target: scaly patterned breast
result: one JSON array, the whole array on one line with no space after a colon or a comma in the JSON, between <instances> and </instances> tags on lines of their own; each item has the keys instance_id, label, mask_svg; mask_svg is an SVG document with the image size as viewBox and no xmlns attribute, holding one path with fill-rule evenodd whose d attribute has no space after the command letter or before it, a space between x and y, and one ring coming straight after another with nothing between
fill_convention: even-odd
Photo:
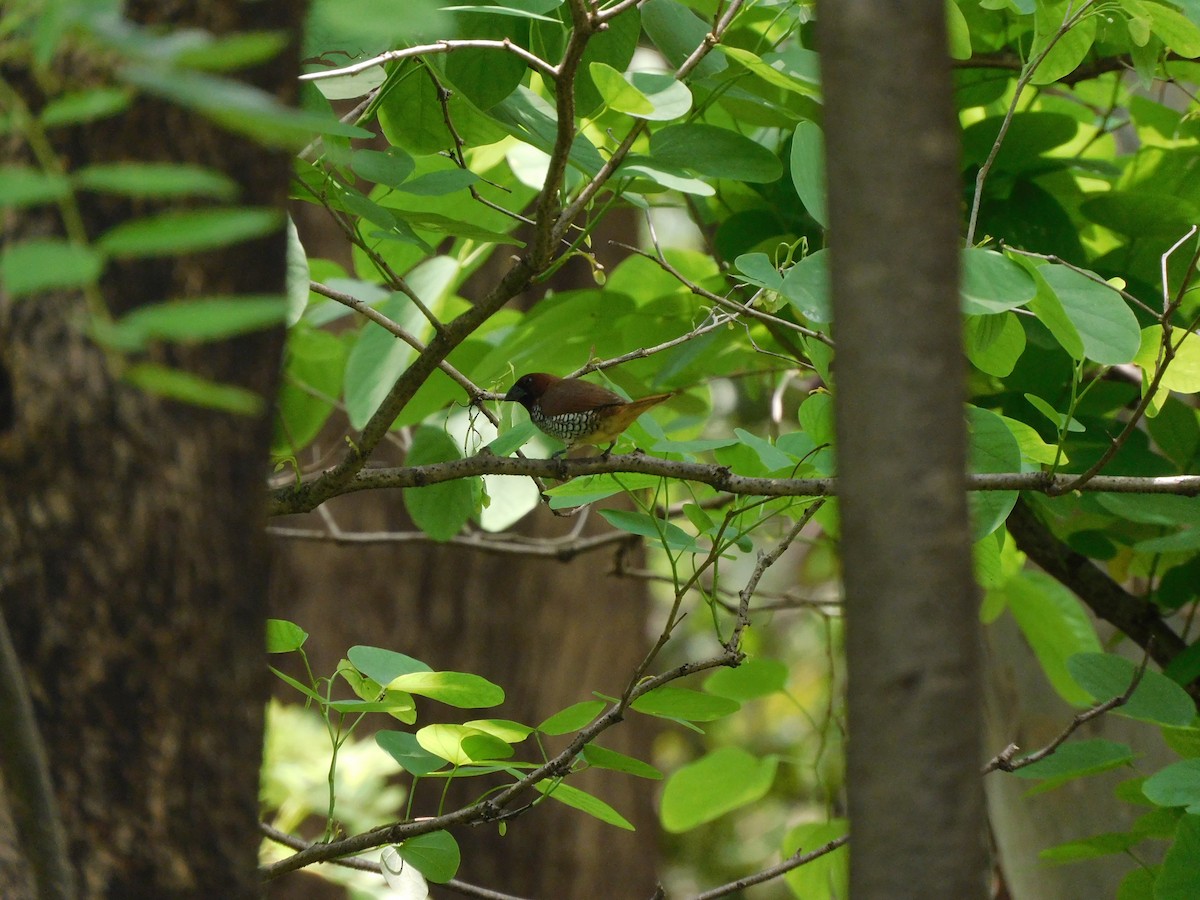
<instances>
[{"instance_id":1,"label":"scaly patterned breast","mask_svg":"<svg viewBox=\"0 0 1200 900\"><path fill-rule=\"evenodd\" d=\"M596 430L599 416L596 410L566 413L547 417L542 411L540 405L534 404L530 412L531 420L544 432L550 436L569 444L589 435Z\"/></svg>"}]
</instances>

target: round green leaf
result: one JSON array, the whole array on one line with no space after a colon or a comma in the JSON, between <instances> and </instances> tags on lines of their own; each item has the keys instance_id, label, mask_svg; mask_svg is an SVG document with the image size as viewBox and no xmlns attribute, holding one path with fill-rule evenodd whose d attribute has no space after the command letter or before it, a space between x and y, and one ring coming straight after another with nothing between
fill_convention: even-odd
<instances>
[{"instance_id":1,"label":"round green leaf","mask_svg":"<svg viewBox=\"0 0 1200 900\"><path fill-rule=\"evenodd\" d=\"M739 747L728 746L720 748L679 769L667 779L663 791L660 816L665 829L672 833L680 833L716 819L729 812L760 800L769 790L773 782L778 762L775 757L757 758Z\"/></svg>"},{"instance_id":2,"label":"round green leaf","mask_svg":"<svg viewBox=\"0 0 1200 900\"><path fill-rule=\"evenodd\" d=\"M396 848L400 857L419 871L427 879L435 883L444 883L452 879L458 871L461 859L459 848L453 836L448 831L436 831L408 839Z\"/></svg>"},{"instance_id":3,"label":"round green leaf","mask_svg":"<svg viewBox=\"0 0 1200 900\"><path fill-rule=\"evenodd\" d=\"M724 178L747 182L774 182L782 175L782 165L777 156L765 147L734 131L706 124L693 123L668 126L652 134L650 145L652 158L668 164L682 166L711 177Z\"/></svg>"},{"instance_id":4,"label":"round green leaf","mask_svg":"<svg viewBox=\"0 0 1200 900\"><path fill-rule=\"evenodd\" d=\"M302 647L308 637L308 633L292 622L285 620L272 618L267 620L267 653L281 653L294 651Z\"/></svg>"},{"instance_id":5,"label":"round green leaf","mask_svg":"<svg viewBox=\"0 0 1200 900\"><path fill-rule=\"evenodd\" d=\"M591 700L574 704L549 717L537 726L537 730L547 735L559 735L580 730L596 718L603 711L605 704L600 700Z\"/></svg>"},{"instance_id":6,"label":"round green leaf","mask_svg":"<svg viewBox=\"0 0 1200 900\"><path fill-rule=\"evenodd\" d=\"M381 685L386 685L397 677L416 672L428 672L432 671L428 665L404 654L382 648L359 645L350 648L347 653L348 659L359 672Z\"/></svg>"},{"instance_id":7,"label":"round green leaf","mask_svg":"<svg viewBox=\"0 0 1200 900\"><path fill-rule=\"evenodd\" d=\"M832 310L830 300L830 286L828 265L829 251L822 249L803 258L784 274L781 292L792 305L811 322L828 324L832 319Z\"/></svg>"},{"instance_id":8,"label":"round green leaf","mask_svg":"<svg viewBox=\"0 0 1200 900\"><path fill-rule=\"evenodd\" d=\"M417 777L422 777L446 766L446 761L421 747L414 735L407 732L384 730L376 732L375 739L377 745L391 756L404 770Z\"/></svg>"},{"instance_id":9,"label":"round green leaf","mask_svg":"<svg viewBox=\"0 0 1200 900\"><path fill-rule=\"evenodd\" d=\"M786 684L788 673L787 665L777 660L766 658L754 658L744 662L736 668L725 668L717 670L704 681L704 690L709 693L742 702L766 696L783 690Z\"/></svg>"},{"instance_id":10,"label":"round green leaf","mask_svg":"<svg viewBox=\"0 0 1200 900\"><path fill-rule=\"evenodd\" d=\"M1140 327L1135 316L1123 299L1115 290L1065 266L1054 264L1039 268L1039 274L1054 291L1066 315L1079 333L1087 358L1099 363L1110 365L1129 363L1137 355L1141 341Z\"/></svg>"},{"instance_id":11,"label":"round green leaf","mask_svg":"<svg viewBox=\"0 0 1200 900\"><path fill-rule=\"evenodd\" d=\"M1167 807L1187 807L1191 811L1200 811L1200 757L1173 763L1147 778L1142 787L1143 792L1148 799L1157 805Z\"/></svg>"},{"instance_id":12,"label":"round green leaf","mask_svg":"<svg viewBox=\"0 0 1200 900\"><path fill-rule=\"evenodd\" d=\"M513 748L505 741L477 729L461 725L435 724L418 729L415 739L423 749L457 766L467 765L472 763L507 758L513 755Z\"/></svg>"},{"instance_id":13,"label":"round green leaf","mask_svg":"<svg viewBox=\"0 0 1200 900\"><path fill-rule=\"evenodd\" d=\"M1025 305L1034 298L1037 289L1033 279L1022 267L998 252L980 249L966 249L962 255L962 282L961 286L963 309L968 315L982 315L999 313Z\"/></svg>"},{"instance_id":14,"label":"round green leaf","mask_svg":"<svg viewBox=\"0 0 1200 900\"><path fill-rule=\"evenodd\" d=\"M444 541L454 537L472 516L478 513L482 495L480 478L467 478L447 481L422 487L404 489L405 506L415 525L435 540ZM460 459L461 454L455 441L440 428L422 427L415 431L406 461L411 467Z\"/></svg>"}]
</instances>

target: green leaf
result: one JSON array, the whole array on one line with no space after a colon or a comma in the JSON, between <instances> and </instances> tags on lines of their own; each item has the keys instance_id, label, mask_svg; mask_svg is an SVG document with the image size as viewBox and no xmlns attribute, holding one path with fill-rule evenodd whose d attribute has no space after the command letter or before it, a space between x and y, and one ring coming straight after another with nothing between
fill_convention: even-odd
<instances>
[{"instance_id":1,"label":"green leaf","mask_svg":"<svg viewBox=\"0 0 1200 900\"><path fill-rule=\"evenodd\" d=\"M997 473L1018 471L1021 464L1021 450L1012 433L997 414L971 405L968 409L968 447L971 471L978 473ZM1018 492L1008 491L973 492L969 499L972 513L973 540L977 541L1002 526L1016 502Z\"/></svg>"},{"instance_id":2,"label":"green leaf","mask_svg":"<svg viewBox=\"0 0 1200 900\"><path fill-rule=\"evenodd\" d=\"M237 197L239 190L237 183L225 174L213 169L184 164L138 162L87 165L73 174L73 182L81 189L134 197L154 197L165 198L191 196L211 197L219 200L230 201Z\"/></svg>"},{"instance_id":3,"label":"green leaf","mask_svg":"<svg viewBox=\"0 0 1200 900\"><path fill-rule=\"evenodd\" d=\"M966 352L971 362L982 371L998 377L1006 377L1011 374L1026 345L1025 332L1014 313L1006 312L998 314L979 316L968 316L966 320Z\"/></svg>"},{"instance_id":4,"label":"green leaf","mask_svg":"<svg viewBox=\"0 0 1200 900\"><path fill-rule=\"evenodd\" d=\"M783 277L782 292L786 299L811 322L826 323L832 321L831 297L828 265L829 251L822 249L806 256L788 270Z\"/></svg>"},{"instance_id":5,"label":"green leaf","mask_svg":"<svg viewBox=\"0 0 1200 900\"><path fill-rule=\"evenodd\" d=\"M600 515L614 527L659 542L669 550L678 550L686 552L701 552L693 537L671 522L636 511L604 509L599 511Z\"/></svg>"},{"instance_id":6,"label":"green leaf","mask_svg":"<svg viewBox=\"0 0 1200 900\"><path fill-rule=\"evenodd\" d=\"M801 898L827 898L831 900L845 900L849 895L849 847L843 846L786 873L784 877L794 896ZM799 852L810 852L848 834L848 823L846 819L835 818L827 822L806 823L795 827L788 832L781 847L782 854L785 858Z\"/></svg>"},{"instance_id":7,"label":"green leaf","mask_svg":"<svg viewBox=\"0 0 1200 900\"><path fill-rule=\"evenodd\" d=\"M1067 661L1079 654L1099 652L1101 645L1091 620L1078 598L1066 588L1046 574L1035 570L1025 570L995 590L1004 597L1016 621L1055 690L1065 701L1078 705L1088 704L1093 697L1072 678Z\"/></svg>"},{"instance_id":8,"label":"green leaf","mask_svg":"<svg viewBox=\"0 0 1200 900\"><path fill-rule=\"evenodd\" d=\"M272 455L289 456L311 443L328 419L341 388L347 352L345 343L336 336L326 331L318 330L303 323L289 330L285 353L284 380L278 395L274 434L272 440Z\"/></svg>"},{"instance_id":9,"label":"green leaf","mask_svg":"<svg viewBox=\"0 0 1200 900\"><path fill-rule=\"evenodd\" d=\"M580 730L594 720L605 708L605 702L598 700L580 702L570 706L547 718L537 727L538 731L548 735L560 735Z\"/></svg>"},{"instance_id":10,"label":"green leaf","mask_svg":"<svg viewBox=\"0 0 1200 900\"><path fill-rule=\"evenodd\" d=\"M8 165L0 167L0 207L11 209L54 201L70 195L70 182L63 176L45 172L29 166Z\"/></svg>"},{"instance_id":11,"label":"green leaf","mask_svg":"<svg viewBox=\"0 0 1200 900\"><path fill-rule=\"evenodd\" d=\"M1164 4L1149 2L1144 5L1150 17L1152 31L1171 50L1186 58L1195 58L1200 56L1200 30L1195 23L1178 11Z\"/></svg>"},{"instance_id":12,"label":"green leaf","mask_svg":"<svg viewBox=\"0 0 1200 900\"><path fill-rule=\"evenodd\" d=\"M823 134L819 126L810 121L804 120L797 124L794 133L790 156L790 171L793 184L806 209L818 223L827 228L828 220L826 201L824 143Z\"/></svg>"},{"instance_id":13,"label":"green leaf","mask_svg":"<svg viewBox=\"0 0 1200 900\"><path fill-rule=\"evenodd\" d=\"M1108 365L1128 363L1133 360L1138 351L1141 341L1140 329L1136 317L1116 291L1064 266L1048 265L1040 268L1039 273L1053 290L1080 337L1087 357L1096 362Z\"/></svg>"},{"instance_id":14,"label":"green leaf","mask_svg":"<svg viewBox=\"0 0 1200 900\"><path fill-rule=\"evenodd\" d=\"M1133 832L1111 832L1092 836L1083 840L1068 842L1042 851L1037 855L1043 862L1058 863L1065 863L1083 861L1126 852L1146 838L1144 835Z\"/></svg>"},{"instance_id":15,"label":"green leaf","mask_svg":"<svg viewBox=\"0 0 1200 900\"><path fill-rule=\"evenodd\" d=\"M93 283L98 279L104 265L104 258L92 248L54 239L35 239L7 244L0 256L0 280L9 296L16 298L50 290L76 288Z\"/></svg>"},{"instance_id":16,"label":"green leaf","mask_svg":"<svg viewBox=\"0 0 1200 900\"><path fill-rule=\"evenodd\" d=\"M716 48L770 85L804 97L818 97L820 93L815 75L800 70L789 64L789 57L794 60L797 56L797 48L792 48L791 54L770 53L761 55L723 43L718 44Z\"/></svg>"},{"instance_id":17,"label":"green leaf","mask_svg":"<svg viewBox=\"0 0 1200 900\"><path fill-rule=\"evenodd\" d=\"M502 688L479 676L469 673L447 672L422 672L418 671L397 676L385 685L390 690L398 690L427 697L458 708L480 708L496 706L504 702L504 692Z\"/></svg>"},{"instance_id":18,"label":"green leaf","mask_svg":"<svg viewBox=\"0 0 1200 900\"><path fill-rule=\"evenodd\" d=\"M635 699L630 706L638 712L658 717L692 722L713 721L732 714L740 708L740 704L734 700L689 689L667 685L655 689Z\"/></svg>"},{"instance_id":19,"label":"green leaf","mask_svg":"<svg viewBox=\"0 0 1200 900\"><path fill-rule=\"evenodd\" d=\"M737 746L720 748L677 770L666 781L662 795L660 816L666 832L678 834L714 820L734 810L756 802L766 795L773 783L778 761L775 757L757 758Z\"/></svg>"},{"instance_id":20,"label":"green leaf","mask_svg":"<svg viewBox=\"0 0 1200 900\"><path fill-rule=\"evenodd\" d=\"M1031 779L1045 779L1045 783L1034 790L1035 794L1048 791L1076 778L1088 776L1130 764L1134 758L1132 750L1127 745L1103 739L1070 741L1059 747L1053 754L1039 761L1018 769L1014 773L1019 777Z\"/></svg>"},{"instance_id":21,"label":"green leaf","mask_svg":"<svg viewBox=\"0 0 1200 900\"><path fill-rule=\"evenodd\" d=\"M444 883L453 879L458 870L461 860L459 847L453 836L448 831L436 831L407 839L395 848L401 858L415 868L428 880L435 883Z\"/></svg>"},{"instance_id":22,"label":"green leaf","mask_svg":"<svg viewBox=\"0 0 1200 900\"><path fill-rule=\"evenodd\" d=\"M1070 432L1085 432L1085 426L1074 418L1058 412L1047 402L1041 398L1029 393L1024 393L1025 399L1053 424L1057 432L1065 429Z\"/></svg>"},{"instance_id":23,"label":"green leaf","mask_svg":"<svg viewBox=\"0 0 1200 900\"><path fill-rule=\"evenodd\" d=\"M466 189L480 181L479 177L469 170L455 169L427 172L400 185L399 190L405 193L423 196L440 196ZM444 221L455 222L456 220L430 213L406 213L406 219L412 224L428 228L430 222ZM493 235L498 233L473 226L476 234Z\"/></svg>"},{"instance_id":24,"label":"green leaf","mask_svg":"<svg viewBox=\"0 0 1200 900\"><path fill-rule=\"evenodd\" d=\"M1190 726L1196 715L1195 704L1181 686L1164 675L1147 669L1143 674L1137 688L1126 704L1114 710L1115 714L1167 726ZM1077 682L1099 703L1123 695L1133 681L1137 667L1129 660L1110 654L1091 652L1072 656L1067 662L1068 669Z\"/></svg>"},{"instance_id":25,"label":"green leaf","mask_svg":"<svg viewBox=\"0 0 1200 900\"><path fill-rule=\"evenodd\" d=\"M481 730L461 725L435 724L418 729L416 739L420 746L429 752L457 766L486 761L507 758L513 755L513 748L506 742Z\"/></svg>"},{"instance_id":26,"label":"green leaf","mask_svg":"<svg viewBox=\"0 0 1200 900\"><path fill-rule=\"evenodd\" d=\"M226 129L246 135L267 145L299 150L318 133L353 138L370 138L373 134L359 127L342 123L330 112L319 113L290 108L281 103L274 95L246 83L196 72L152 65L137 64L124 67L119 74L125 80L144 91L196 110Z\"/></svg>"},{"instance_id":27,"label":"green leaf","mask_svg":"<svg viewBox=\"0 0 1200 900\"><path fill-rule=\"evenodd\" d=\"M1170 764L1147 778L1143 784L1143 792L1149 800L1159 806L1168 807L1186 807L1191 814L1200 813L1200 758L1193 758Z\"/></svg>"},{"instance_id":28,"label":"green leaf","mask_svg":"<svg viewBox=\"0 0 1200 900\"><path fill-rule=\"evenodd\" d=\"M47 129L61 126L94 121L119 114L128 108L132 99L132 93L127 89L102 87L76 93L67 93L50 100L43 109L39 117L40 124Z\"/></svg>"},{"instance_id":29,"label":"green leaf","mask_svg":"<svg viewBox=\"0 0 1200 900\"><path fill-rule=\"evenodd\" d=\"M279 54L291 42L291 36L283 30L240 31L220 36L207 35L193 47L173 54L172 61L179 66L210 71L236 71L258 63L266 62Z\"/></svg>"},{"instance_id":30,"label":"green leaf","mask_svg":"<svg viewBox=\"0 0 1200 900\"><path fill-rule=\"evenodd\" d=\"M711 27L677 0L649 0L641 7L642 27L670 65L677 68L698 47L703 44ZM721 72L727 67L725 60L715 53L709 53L699 64L691 75L691 79L704 79Z\"/></svg>"},{"instance_id":31,"label":"green leaf","mask_svg":"<svg viewBox=\"0 0 1200 900\"><path fill-rule=\"evenodd\" d=\"M243 242L275 232L283 227L284 219L278 211L264 208L229 208L171 211L143 218L125 221L106 232L97 242L99 249L119 258L155 257L197 252Z\"/></svg>"},{"instance_id":32,"label":"green leaf","mask_svg":"<svg viewBox=\"0 0 1200 900\"><path fill-rule=\"evenodd\" d=\"M745 661L735 668L722 668L711 674L703 683L705 692L734 700L740 703L777 693L785 689L788 675L788 667L780 661L763 657L757 657Z\"/></svg>"},{"instance_id":33,"label":"green leaf","mask_svg":"<svg viewBox=\"0 0 1200 900\"><path fill-rule=\"evenodd\" d=\"M655 487L661 480L658 475L622 473L616 476L608 474L581 477L547 490L546 494L551 498L550 505L551 509L561 509L592 503L627 490L632 491Z\"/></svg>"},{"instance_id":34,"label":"green leaf","mask_svg":"<svg viewBox=\"0 0 1200 900\"><path fill-rule=\"evenodd\" d=\"M412 173L415 167L414 159L398 147L393 147L386 152L367 149L356 150L351 157L350 164L355 173L368 181L393 187L401 185Z\"/></svg>"},{"instance_id":35,"label":"green leaf","mask_svg":"<svg viewBox=\"0 0 1200 900\"><path fill-rule=\"evenodd\" d=\"M614 771L654 780L660 780L663 776L659 770L649 764L630 756L593 744L589 744L584 747L581 756L593 767Z\"/></svg>"},{"instance_id":36,"label":"green leaf","mask_svg":"<svg viewBox=\"0 0 1200 900\"><path fill-rule=\"evenodd\" d=\"M798 461L768 441L740 428L735 428L734 433L742 445L750 448L757 454L765 469L771 471L794 468Z\"/></svg>"},{"instance_id":37,"label":"green leaf","mask_svg":"<svg viewBox=\"0 0 1200 900\"><path fill-rule=\"evenodd\" d=\"M482 483L478 477L452 480L416 488L406 488L403 493L405 506L415 525L435 540L446 541L458 534L469 519L479 512L482 495ZM414 432L406 463L412 467L456 460L461 458L457 442L440 428L421 427Z\"/></svg>"},{"instance_id":38,"label":"green leaf","mask_svg":"<svg viewBox=\"0 0 1200 900\"><path fill-rule=\"evenodd\" d=\"M111 325L98 330L98 336L104 341L127 351L138 351L157 340L190 343L219 340L282 323L286 313L286 300L280 296L243 296L239 297L204 297L139 307Z\"/></svg>"},{"instance_id":39,"label":"green leaf","mask_svg":"<svg viewBox=\"0 0 1200 900\"><path fill-rule=\"evenodd\" d=\"M1200 895L1200 865L1196 864L1200 857L1200 817L1194 813L1181 818L1176 829L1173 843L1168 849L1154 886L1154 900L1189 900Z\"/></svg>"},{"instance_id":40,"label":"green leaf","mask_svg":"<svg viewBox=\"0 0 1200 900\"><path fill-rule=\"evenodd\" d=\"M605 104L610 108L620 112L645 118L654 111L653 105L647 97L624 77L621 72L602 62L591 62L588 67L591 77Z\"/></svg>"},{"instance_id":41,"label":"green leaf","mask_svg":"<svg viewBox=\"0 0 1200 900\"><path fill-rule=\"evenodd\" d=\"M710 125L695 123L666 126L652 135L650 144L651 158L668 164L682 166L711 177L731 179L746 182L774 182L782 176L782 166L777 156L765 147L731 130Z\"/></svg>"},{"instance_id":42,"label":"green leaf","mask_svg":"<svg viewBox=\"0 0 1200 900\"><path fill-rule=\"evenodd\" d=\"M383 730L375 733L375 743L391 756L404 770L417 777L423 777L446 766L446 761L421 747L413 734L406 732Z\"/></svg>"},{"instance_id":43,"label":"green leaf","mask_svg":"<svg viewBox=\"0 0 1200 900\"><path fill-rule=\"evenodd\" d=\"M268 618L267 623L267 653L285 653L300 649L308 638L309 634L297 625L287 620Z\"/></svg>"},{"instance_id":44,"label":"green leaf","mask_svg":"<svg viewBox=\"0 0 1200 900\"><path fill-rule=\"evenodd\" d=\"M383 327L373 322L363 324L362 330L347 359L345 375L345 392L347 412L352 426L359 429L363 428L391 390L397 380L416 356L415 350ZM402 294L396 293L374 306L382 314L419 339L424 339L428 335L429 323L418 307Z\"/></svg>"},{"instance_id":45,"label":"green leaf","mask_svg":"<svg viewBox=\"0 0 1200 900\"><path fill-rule=\"evenodd\" d=\"M735 268L745 276L744 281L760 287L778 292L782 289L783 278L767 254L762 252L756 252L740 255L734 261Z\"/></svg>"},{"instance_id":46,"label":"green leaf","mask_svg":"<svg viewBox=\"0 0 1200 900\"><path fill-rule=\"evenodd\" d=\"M149 393L193 405L241 415L254 416L262 412L266 403L261 395L239 386L215 382L189 372L152 363L139 363L125 371L123 379Z\"/></svg>"},{"instance_id":47,"label":"green leaf","mask_svg":"<svg viewBox=\"0 0 1200 900\"><path fill-rule=\"evenodd\" d=\"M541 793L563 804L584 812L604 822L629 831L635 830L633 825L608 804L598 798L575 787L561 783L549 784L543 781L532 786ZM513 771L514 778L520 774Z\"/></svg>"},{"instance_id":48,"label":"green leaf","mask_svg":"<svg viewBox=\"0 0 1200 900\"><path fill-rule=\"evenodd\" d=\"M634 117L654 121L668 121L681 118L691 109L693 101L692 93L684 83L677 80L672 75L650 72L630 72L624 76L651 103L652 109L649 113L631 113Z\"/></svg>"},{"instance_id":49,"label":"green leaf","mask_svg":"<svg viewBox=\"0 0 1200 900\"><path fill-rule=\"evenodd\" d=\"M348 650L347 657L357 670L380 685L387 685L396 678L406 674L433 671L428 665L404 654L382 648L360 645L355 645Z\"/></svg>"},{"instance_id":50,"label":"green leaf","mask_svg":"<svg viewBox=\"0 0 1200 900\"><path fill-rule=\"evenodd\" d=\"M469 727L475 728L511 744L519 743L534 733L535 729L512 720L496 719L482 719L468 721L463 723Z\"/></svg>"},{"instance_id":51,"label":"green leaf","mask_svg":"<svg viewBox=\"0 0 1200 900\"><path fill-rule=\"evenodd\" d=\"M1035 297L1036 287L1032 277L1020 266L1002 254L991 250L967 249L962 252L962 280L961 289L964 312L970 315L984 315L998 313L1026 305Z\"/></svg>"}]
</instances>

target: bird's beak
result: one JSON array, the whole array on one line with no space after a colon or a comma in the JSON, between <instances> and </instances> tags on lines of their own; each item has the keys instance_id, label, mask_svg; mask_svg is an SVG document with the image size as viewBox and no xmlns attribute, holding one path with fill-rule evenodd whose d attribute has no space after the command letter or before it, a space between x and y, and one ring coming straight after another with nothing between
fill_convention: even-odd
<instances>
[{"instance_id":1,"label":"bird's beak","mask_svg":"<svg viewBox=\"0 0 1200 900\"><path fill-rule=\"evenodd\" d=\"M503 400L508 401L523 402L527 399L528 395L527 391L519 385L513 385L504 396Z\"/></svg>"}]
</instances>

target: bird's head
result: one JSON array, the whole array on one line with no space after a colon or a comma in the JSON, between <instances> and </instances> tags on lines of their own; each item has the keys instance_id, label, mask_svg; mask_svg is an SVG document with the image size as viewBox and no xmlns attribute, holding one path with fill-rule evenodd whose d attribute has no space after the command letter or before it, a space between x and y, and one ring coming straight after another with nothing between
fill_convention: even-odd
<instances>
[{"instance_id":1,"label":"bird's head","mask_svg":"<svg viewBox=\"0 0 1200 900\"><path fill-rule=\"evenodd\" d=\"M531 404L539 400L546 390L562 379L546 373L530 373L520 377L507 392L503 399L520 403L528 409Z\"/></svg>"}]
</instances>

